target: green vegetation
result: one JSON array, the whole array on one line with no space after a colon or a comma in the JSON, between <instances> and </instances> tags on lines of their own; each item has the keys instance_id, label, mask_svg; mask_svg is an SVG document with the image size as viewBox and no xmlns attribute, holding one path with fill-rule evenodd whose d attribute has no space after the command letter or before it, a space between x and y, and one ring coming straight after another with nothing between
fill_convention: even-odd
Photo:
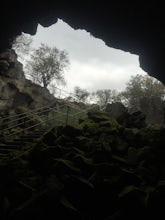
<instances>
[{"instance_id":1,"label":"green vegetation","mask_svg":"<svg viewBox=\"0 0 165 220\"><path fill-rule=\"evenodd\" d=\"M120 101L128 108L130 112L142 111L143 113L147 115L147 123L164 123L164 108L165 88L163 84L154 78L149 76L135 75L137 76L132 76L126 85L126 90L119 92L110 88L106 89L99 89L94 92L90 94L86 89L83 89L78 86L74 88L73 96L79 102L84 102L97 103L103 110L108 103ZM64 69L69 66L69 60L68 55L66 51L61 51L55 47L50 47L42 43L38 49L31 49L32 38L27 35L23 34L14 41L13 48L17 52L19 56L29 54L29 51L31 51L30 60L26 60L26 66L25 70L32 81L45 87L49 89L54 96L56 96L58 89L55 85L61 84L65 85ZM74 98L69 95L67 100L73 101Z\"/></svg>"},{"instance_id":2,"label":"green vegetation","mask_svg":"<svg viewBox=\"0 0 165 220\"><path fill-rule=\"evenodd\" d=\"M97 90L97 91L92 93L91 95L96 99L98 104L103 108L105 108L108 103L110 103L120 101L119 95L117 91L115 90L107 89L103 89L101 90Z\"/></svg>"},{"instance_id":3,"label":"green vegetation","mask_svg":"<svg viewBox=\"0 0 165 220\"><path fill-rule=\"evenodd\" d=\"M38 49L33 50L33 52L31 55L31 59L27 61L26 69L29 76L32 81L47 88L50 83L54 80L58 85L58 83L65 84L64 75L64 69L69 65L69 61L67 52L65 51L61 51L55 47L52 47L52 48L47 45L42 43Z\"/></svg>"},{"instance_id":4,"label":"green vegetation","mask_svg":"<svg viewBox=\"0 0 165 220\"><path fill-rule=\"evenodd\" d=\"M29 150L17 155L17 159L9 156L5 160L0 158L0 173L1 183L0 187L1 193L0 201L1 207L0 211L1 219L6 220L27 220L31 218L48 219L88 219L105 220L109 219L117 220L148 219L160 219L165 217L164 212L165 161L164 160L165 149L163 144L165 128L156 126L147 126L143 122L140 114L128 114L124 122L120 119L116 120L105 113L97 111L89 111L87 119L82 120L80 124L54 127L49 129L42 137L38 143Z\"/></svg>"},{"instance_id":5,"label":"green vegetation","mask_svg":"<svg viewBox=\"0 0 165 220\"><path fill-rule=\"evenodd\" d=\"M121 101L129 108L129 112L124 113L115 119L105 112L90 110L80 101L86 101L90 94L86 91L77 86L75 90L75 95L78 99L77 104L71 101L64 105L60 105L53 111L48 112L40 117L29 113L26 122L30 124L44 122L48 129L37 142L28 148L22 148L22 150L6 151L8 146L4 144L0 146L0 218L3 220L29 220L30 218L41 219L104 220L115 220L164 219L165 189L165 156L164 139L165 129L164 125L147 124L145 114L149 115L150 120L156 118L155 114L164 106L164 100L165 90L163 85L150 77L143 77L138 75L130 79L127 85L126 90L118 94L110 89L106 90L97 90L93 95L102 109L108 102ZM33 69L30 74L36 73L34 80L46 87L49 85L51 80L55 77L63 83L63 68L69 63L65 52L60 53L56 48L52 49L42 45L33 55L33 59L30 64ZM54 64L54 58L47 56L43 56L46 52L56 58L54 52L61 56L62 66ZM60 71L50 70L51 65ZM18 109L19 114L25 111L23 109ZM8 133L18 131L13 128ZM157 118L154 123L159 121ZM48 72L44 68L48 68Z\"/></svg>"},{"instance_id":6,"label":"green vegetation","mask_svg":"<svg viewBox=\"0 0 165 220\"><path fill-rule=\"evenodd\" d=\"M121 100L123 100L124 104L128 107L130 112L138 111L139 110L146 114L148 123L164 123L164 110L165 102L164 104L165 92L165 88L163 84L154 78L153 77L137 75L133 77L132 77L128 83L126 88L125 91L121 92L120 94Z\"/></svg>"},{"instance_id":7,"label":"green vegetation","mask_svg":"<svg viewBox=\"0 0 165 220\"><path fill-rule=\"evenodd\" d=\"M106 89L98 90L94 92L89 95L90 99L96 103L102 108L100 109L104 109L108 103L121 102L127 107L129 112L133 113L139 111L143 112L146 116L146 122L150 124L163 124L165 120L164 118L165 94L165 88L163 84L154 78L149 76L136 75L131 77L131 79L127 82L126 87L124 91L118 92L116 90Z\"/></svg>"},{"instance_id":8,"label":"green vegetation","mask_svg":"<svg viewBox=\"0 0 165 220\"><path fill-rule=\"evenodd\" d=\"M74 95L76 99L80 102L86 102L88 97L89 97L90 94L87 90L83 89L79 88L81 87L76 86L74 89Z\"/></svg>"}]
</instances>

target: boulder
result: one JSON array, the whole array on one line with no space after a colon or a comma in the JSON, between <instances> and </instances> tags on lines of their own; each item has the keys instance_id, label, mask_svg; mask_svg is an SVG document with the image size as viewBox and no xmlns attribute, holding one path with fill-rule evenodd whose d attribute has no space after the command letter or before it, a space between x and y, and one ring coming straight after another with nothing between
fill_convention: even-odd
<instances>
[{"instance_id":1,"label":"boulder","mask_svg":"<svg viewBox=\"0 0 165 220\"><path fill-rule=\"evenodd\" d=\"M139 111L131 113L126 113L126 112L119 116L117 120L119 123L126 127L131 128L142 128L146 126L146 116L143 112Z\"/></svg>"},{"instance_id":2,"label":"boulder","mask_svg":"<svg viewBox=\"0 0 165 220\"><path fill-rule=\"evenodd\" d=\"M99 111L91 110L93 111L88 111L87 116L88 114L88 118L97 123L103 122L109 120L109 115Z\"/></svg>"},{"instance_id":3,"label":"boulder","mask_svg":"<svg viewBox=\"0 0 165 220\"><path fill-rule=\"evenodd\" d=\"M6 110L7 108L8 112L10 112L16 109L21 106L22 107L26 107L28 111L28 109L33 109L38 108L49 105L53 105L55 102L54 96L50 94L49 90L33 83L29 80L26 79L23 70L23 66L17 59L17 55L14 50L10 49L8 49L1 53L0 54L0 110L1 112Z\"/></svg>"},{"instance_id":4,"label":"boulder","mask_svg":"<svg viewBox=\"0 0 165 220\"><path fill-rule=\"evenodd\" d=\"M2 75L6 77L13 78L11 79L25 80L25 76L23 70L23 66L17 59L17 55L14 50L10 49L6 49L3 53L0 53L0 75Z\"/></svg>"},{"instance_id":5,"label":"boulder","mask_svg":"<svg viewBox=\"0 0 165 220\"><path fill-rule=\"evenodd\" d=\"M135 214L139 214L137 219L143 218L144 212L148 213L144 219L152 219L152 210L159 207L164 207L165 185L165 165L164 156L165 154L164 145L161 146L161 141L163 141L165 128L163 127L126 128L122 125L122 132L105 132L107 128L111 131L114 125L114 121L111 122L112 117L102 112L90 112L89 117L91 118L86 119L79 125L74 126L70 125L57 127L57 125L45 132L36 145L29 150L21 151L21 155L11 160L12 156L8 155L0 164L0 174L1 182L0 187L2 194L0 201L3 205L10 204L9 209L5 209L5 213L10 217L9 220L14 219L26 219L27 213L37 213L37 216L43 215L42 209L46 213L43 219L47 218L47 213L51 213L55 219L59 216L63 219L68 219L68 209L70 214L71 219L113 219L119 220L124 218L130 220ZM128 115L133 120L131 126L136 125L136 118L139 114ZM80 215L73 218L73 210ZM61 205L66 208L61 210ZM62 213L66 213L64 218Z\"/></svg>"},{"instance_id":6,"label":"boulder","mask_svg":"<svg viewBox=\"0 0 165 220\"><path fill-rule=\"evenodd\" d=\"M6 60L10 65L16 62L17 62L17 55L13 49L7 49L1 53L0 54L0 60Z\"/></svg>"},{"instance_id":7,"label":"boulder","mask_svg":"<svg viewBox=\"0 0 165 220\"><path fill-rule=\"evenodd\" d=\"M127 108L120 102L116 102L111 104L109 103L107 104L106 109L105 111L109 113L108 114L116 118L120 117L122 115L127 112Z\"/></svg>"},{"instance_id":8,"label":"boulder","mask_svg":"<svg viewBox=\"0 0 165 220\"><path fill-rule=\"evenodd\" d=\"M8 70L9 68L9 63L5 60L0 60L0 70L1 74L2 74Z\"/></svg>"}]
</instances>

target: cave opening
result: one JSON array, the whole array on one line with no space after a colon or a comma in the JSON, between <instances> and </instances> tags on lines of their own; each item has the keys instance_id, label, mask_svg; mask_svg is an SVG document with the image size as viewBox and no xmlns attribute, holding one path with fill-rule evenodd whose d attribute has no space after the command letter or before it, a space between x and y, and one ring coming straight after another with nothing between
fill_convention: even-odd
<instances>
[{"instance_id":1,"label":"cave opening","mask_svg":"<svg viewBox=\"0 0 165 220\"><path fill-rule=\"evenodd\" d=\"M148 75L140 67L138 57L137 55L107 46L103 40L93 37L90 33L83 29L74 30L74 29L62 20L58 19L57 23L46 28L40 25L38 27L36 35L32 36L32 47L36 49L43 43L48 45L52 48L54 46L61 50L65 50L68 52L70 63L70 67L65 71L65 75L67 83L65 86L59 87L68 91L68 92L72 92L75 86L79 86L92 92L98 89L116 89L120 91L124 89L128 80L129 80L131 75ZM18 59L26 66L26 59L28 59L28 55L24 60L18 55Z\"/></svg>"},{"instance_id":2,"label":"cave opening","mask_svg":"<svg viewBox=\"0 0 165 220\"><path fill-rule=\"evenodd\" d=\"M164 136L165 126L146 125L144 115L140 112L130 113L123 111L121 117L115 114L115 119L103 111L88 111L88 117L78 118L71 117L72 124L68 124L71 111L67 108L60 110L64 120L62 124L58 124L59 114L49 115L49 108L43 110L41 106L50 104L54 100L48 91L41 86L33 84L24 78L21 64L12 50L8 49L0 54L0 109L5 108L13 110L16 104L22 108L17 109L16 115L2 116L0 110L0 167L2 180L0 186L1 191L0 202L0 215L2 219L15 220L34 218L47 219L57 218L64 219L119 219L160 219L164 216L165 160ZM158 15L151 20L150 14L155 15L155 2L151 11L143 5L133 2L129 8L119 6L115 11L113 7L95 2L92 9L78 2L77 7L66 7L61 0L61 7L55 2L55 7L51 4L42 5L43 0L37 7L33 1L32 7L28 3L21 11L13 7L13 14L9 14L9 10L3 10L8 23L1 33L8 33L0 37L1 49L7 48L9 36L15 36L23 30L34 35L36 25L42 22L45 15L50 15L50 19L46 19L47 27L56 20L57 14L61 14L76 27L86 27L96 36L103 36L107 45L113 44L115 48L121 48L140 55L140 66L150 74L156 76L164 81L164 37L162 29L164 19L160 20ZM69 76L74 58L71 62L71 67L64 75L68 75L69 81L75 80L72 86L79 85L84 89L91 91L96 88L82 80L88 71L86 78L88 82L96 82L95 77L91 78L92 70L100 82L96 84L98 89L100 85L106 85L105 89L112 88L115 84L115 76L120 82L125 80L118 73L122 73L126 64L115 71L114 77L108 81L108 77L103 69L105 66L109 74L113 72L108 63L116 58L115 52L110 56L108 52L108 58L96 56L96 49L102 55L101 47L95 46L90 49L92 42L88 43L83 39L76 45L76 39L68 41L70 45L80 51L80 55L76 53L74 57L78 64L73 76ZM156 108L158 107L157 117L161 116L164 105L164 98L160 107L160 99L156 99L147 91L147 96L155 102L152 106L152 112L155 120ZM108 9L108 13L100 13L100 5ZM70 38L66 37L58 49L66 49L63 44ZM80 71L83 77L78 81L74 78ZM142 106L147 107L148 99L142 99ZM152 89L152 81L148 80L148 86ZM142 93L136 93L135 101ZM30 112L23 108L28 104ZM75 58L80 56L82 63ZM135 85L141 77L134 80ZM82 58L83 48L86 53ZM159 13L162 19L165 14ZM105 45L101 40L95 39L100 42ZM123 55L121 61L125 61ZM90 54L94 55L92 60ZM73 54L68 50L69 55ZM79 65L83 63L85 67ZM102 81L102 76L106 80ZM145 88L143 83L141 88ZM58 97L58 101L63 100ZM4 23L3 18L0 22ZM117 112L108 112L112 114Z\"/></svg>"},{"instance_id":3,"label":"cave opening","mask_svg":"<svg viewBox=\"0 0 165 220\"><path fill-rule=\"evenodd\" d=\"M19 50L18 53L18 58L24 65L24 70L27 78L31 80L33 79L28 75L28 70L25 66L30 58L30 55L33 51L38 49L42 43L50 47L55 47L62 51L62 50L67 52L69 59L69 67L64 72L65 84L58 84L54 79L48 86L50 93L59 98L66 98L75 96L75 89L77 88L90 94L85 101L91 103L103 103L98 101L101 97L106 99L106 103L111 102L120 101L128 107L130 104L125 96L121 98L117 98L122 94L131 92L137 93L136 96L143 96L141 99L140 104L135 101L136 97L133 97L131 105L135 105L135 107L131 107L131 111L144 110L145 113L150 114L149 118L153 120L153 117L159 118L158 121L163 120L164 92L161 93L164 89L161 83L154 78L148 76L148 74L141 69L139 63L139 59L137 55L107 46L103 40L96 38L84 29L75 30L61 19L58 19L56 23L46 28L40 25L38 25L37 33L31 39L32 50L24 56L19 56ZM149 107L144 104L148 102L147 97L149 93L152 93L149 83L154 85L154 83L161 84L160 95L161 95L161 102L159 99L160 97L156 97L157 95L153 94L152 100ZM134 90L125 91L131 82L134 87ZM112 92L110 98L102 97L107 95L103 93L108 91ZM159 106L158 108L157 115L161 115L160 117L155 115L155 106ZM152 114L147 110L152 108ZM36 82L42 86L42 83ZM143 86L146 82L148 85ZM144 92L141 92L142 88Z\"/></svg>"},{"instance_id":4,"label":"cave opening","mask_svg":"<svg viewBox=\"0 0 165 220\"><path fill-rule=\"evenodd\" d=\"M96 95L97 91L103 90L118 91L114 94L120 94L127 86L132 75L135 81L142 80L135 76L143 77L147 77L147 73L140 68L138 56L129 52L122 51L111 47L109 41L107 46L103 40L96 38L89 32L84 29L74 29L61 19L57 19L57 23L46 28L38 24L37 34L32 37L32 49L36 50L42 42L50 47L54 46L61 50L65 50L67 51L70 63L69 68L65 69L64 74L64 78L67 84L56 84L55 80L50 83L48 87L49 91L59 97L67 98L68 96L72 96L76 87L85 91L92 96L88 96L88 101L92 103L96 103L98 98ZM1 55L2 60L1 62L4 73L8 68L7 77L15 79L24 79L24 75L21 69L21 63L17 62L13 54L4 55L5 53ZM6 103L14 104L13 92L11 96L9 91L3 88L6 84L1 86L1 90L6 92L1 95L1 105L5 107ZM162 116L164 114L162 109L164 109L164 93L159 91L161 95L161 107L158 103L157 96L152 107L154 113L155 106L159 106L162 112L158 111ZM31 51L24 57L18 57L23 64L27 79L28 75L26 71L26 62L30 57ZM146 101L150 90L148 90L145 97L144 97L141 105L145 106ZM9 56L11 60L6 62L5 56ZM34 103L37 98L37 95L33 97ZM148 85L153 83L151 79ZM30 87L26 85L26 91ZM109 102L114 102L112 98ZM37 94L40 92L36 91L34 92ZM34 107L35 103L30 105ZM139 94L137 92L137 96L141 96ZM136 110L140 110L139 106ZM19 82L17 83L20 88ZM144 85L140 86L144 88ZM8 85L6 88L10 88Z\"/></svg>"}]
</instances>

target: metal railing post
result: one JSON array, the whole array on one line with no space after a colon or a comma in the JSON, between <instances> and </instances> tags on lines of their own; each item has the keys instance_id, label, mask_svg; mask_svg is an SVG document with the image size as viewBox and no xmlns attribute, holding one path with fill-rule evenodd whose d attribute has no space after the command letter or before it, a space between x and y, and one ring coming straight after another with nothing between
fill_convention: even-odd
<instances>
[{"instance_id":1,"label":"metal railing post","mask_svg":"<svg viewBox=\"0 0 165 220\"><path fill-rule=\"evenodd\" d=\"M21 138L22 136L21 141L21 145L22 149L24 145L24 139L23 138L25 133L25 129L26 121L24 117L23 119L23 128Z\"/></svg>"},{"instance_id":2,"label":"metal railing post","mask_svg":"<svg viewBox=\"0 0 165 220\"><path fill-rule=\"evenodd\" d=\"M69 106L67 106L67 110L66 119L66 126L68 123L69 111Z\"/></svg>"},{"instance_id":3,"label":"metal railing post","mask_svg":"<svg viewBox=\"0 0 165 220\"><path fill-rule=\"evenodd\" d=\"M47 109L45 113L46 119L45 121L49 121L48 120L49 116L48 118L49 114L49 110Z\"/></svg>"},{"instance_id":4,"label":"metal railing post","mask_svg":"<svg viewBox=\"0 0 165 220\"><path fill-rule=\"evenodd\" d=\"M0 129L0 141L4 142L4 133L3 128L4 130L4 122L5 121L1 120Z\"/></svg>"},{"instance_id":5,"label":"metal railing post","mask_svg":"<svg viewBox=\"0 0 165 220\"><path fill-rule=\"evenodd\" d=\"M73 120L72 118L74 124L75 120L75 116L73 114Z\"/></svg>"}]
</instances>

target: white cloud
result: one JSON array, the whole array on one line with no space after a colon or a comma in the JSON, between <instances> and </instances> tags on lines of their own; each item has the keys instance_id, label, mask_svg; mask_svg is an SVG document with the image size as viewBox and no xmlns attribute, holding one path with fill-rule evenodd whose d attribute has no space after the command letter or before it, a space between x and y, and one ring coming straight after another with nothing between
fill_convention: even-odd
<instances>
[{"instance_id":1,"label":"white cloud","mask_svg":"<svg viewBox=\"0 0 165 220\"><path fill-rule=\"evenodd\" d=\"M119 91L123 90L125 88L126 82L130 79L130 75L142 74L146 74L144 72L139 70L139 68L132 65L128 66L124 68L119 66L114 66L110 64L105 64L103 63L99 65L92 65L81 63L73 60L71 69L67 72L65 74L66 79L68 83L68 85L66 88L70 91L72 90L74 86L79 86L86 89L91 92L96 90L99 89L115 89Z\"/></svg>"},{"instance_id":2,"label":"white cloud","mask_svg":"<svg viewBox=\"0 0 165 220\"><path fill-rule=\"evenodd\" d=\"M89 33L84 30L75 30L67 24L60 19L56 24L46 28L39 26L37 33L34 37L33 47L38 47L41 42L45 43L51 46L55 46L59 49L68 51L71 65L69 70L65 71L65 75L67 83L67 87L63 89L70 91L72 91L74 86L79 86L86 89L90 91L94 91L98 89L115 89L120 90L124 89L126 83L129 79L131 75L142 74L147 74L139 67L138 56L118 50L113 48L107 47L103 41L99 39L92 37Z\"/></svg>"}]
</instances>

